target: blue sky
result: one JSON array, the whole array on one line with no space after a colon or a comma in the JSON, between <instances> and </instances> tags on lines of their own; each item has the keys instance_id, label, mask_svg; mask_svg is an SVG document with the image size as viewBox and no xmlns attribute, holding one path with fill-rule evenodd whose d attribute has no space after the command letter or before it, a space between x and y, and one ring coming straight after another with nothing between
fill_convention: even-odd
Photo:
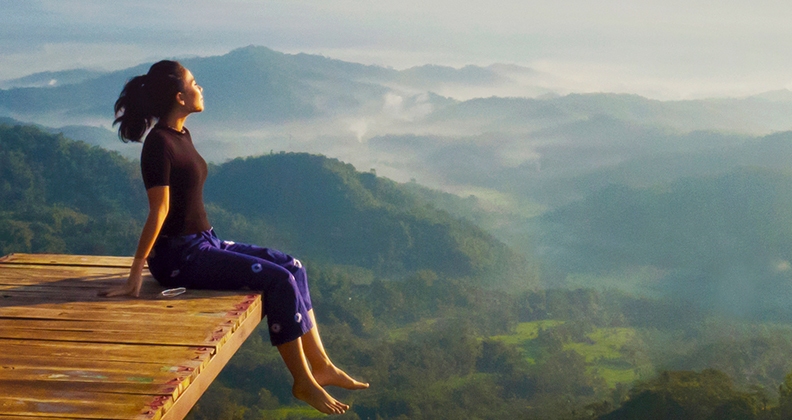
<instances>
[{"instance_id":1,"label":"blue sky","mask_svg":"<svg viewBox=\"0 0 792 420\"><path fill-rule=\"evenodd\" d=\"M534 68L546 75L546 84L567 92L613 91L635 93L659 99L676 99L715 96L738 96L792 87L792 24L792 2L735 0L717 1L687 0L573 0L483 1L477 0L412 0L390 1L356 0L283 1L273 0L113 1L101 0L0 0L0 81L40 71L79 68L116 69L168 57L221 54L253 43L289 53L308 52L350 61L402 68L429 63L449 65L512 63Z\"/></svg>"}]
</instances>

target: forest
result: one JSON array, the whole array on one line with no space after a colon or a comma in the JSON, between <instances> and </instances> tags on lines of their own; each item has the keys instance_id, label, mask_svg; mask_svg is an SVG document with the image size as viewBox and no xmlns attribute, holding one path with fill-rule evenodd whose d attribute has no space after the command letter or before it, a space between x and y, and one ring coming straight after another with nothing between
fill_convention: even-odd
<instances>
[{"instance_id":1,"label":"forest","mask_svg":"<svg viewBox=\"0 0 792 420\"><path fill-rule=\"evenodd\" d=\"M398 183L325 156L295 153L270 153L211 165L205 193L210 219L221 236L278 248L301 257L308 269L319 323L328 348L340 366L373 384L369 390L354 393L331 391L353 407L341 419L784 419L792 417L792 314L785 304L791 294L789 266L792 175L780 170L744 167L720 176L692 177L659 186L610 186L585 199L564 204L534 220L535 253L518 252L476 224L487 219L475 197L461 198L425 189L413 183ZM0 253L43 252L107 255L131 255L145 217L146 203L137 163L118 154L30 126L0 125ZM300 419L318 415L292 397L288 374L262 327L248 339L189 415L192 420ZM760 285L741 293L738 287L746 277ZM709 238L717 247L701 247L701 237ZM736 205L717 205L728 196Z\"/></svg>"}]
</instances>

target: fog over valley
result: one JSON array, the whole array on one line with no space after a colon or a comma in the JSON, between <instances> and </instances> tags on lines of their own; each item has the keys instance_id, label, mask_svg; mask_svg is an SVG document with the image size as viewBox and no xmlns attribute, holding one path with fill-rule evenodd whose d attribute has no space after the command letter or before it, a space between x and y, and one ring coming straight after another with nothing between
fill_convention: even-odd
<instances>
[{"instance_id":1,"label":"fog over valley","mask_svg":"<svg viewBox=\"0 0 792 420\"><path fill-rule=\"evenodd\" d=\"M206 208L216 228L242 241L258 242L295 253L306 261L326 317L328 344L372 383L372 389L351 397L350 418L489 418L598 419L637 418L650 411L665 419L784 419L792 412L792 193L792 92L783 88L740 95L665 101L633 93L574 91L540 65L431 63L397 68L252 45L212 55L192 55L181 60L203 88L206 110L186 121L198 150L211 164L205 190ZM128 78L145 73L152 62L142 60L133 66L110 71L87 68L18 74L0 81L0 252L50 252L130 255L145 217L145 193L139 178L140 143L121 143L112 127L112 106ZM266 329L251 338L190 415L192 419L309 417L292 399L283 368L264 344Z\"/></svg>"},{"instance_id":2,"label":"fog over valley","mask_svg":"<svg viewBox=\"0 0 792 420\"><path fill-rule=\"evenodd\" d=\"M633 95L603 93L562 95L546 93L534 97L498 96L492 94L510 86L520 86L535 73L532 69L506 65L451 67L428 65L402 70L347 62L316 55L283 53L259 46L249 46L218 56L183 59L204 88L207 109L188 124L204 157L218 164L239 157L285 152L317 153L353 164L359 171L372 171L401 183L412 182L463 197L474 197L477 222L511 245L530 254L545 246L556 249L560 244L536 243L535 230L545 215L618 184L630 189L669 188L685 178L722 176L743 167L762 167L774 170L789 170L786 128L792 127L792 92L783 90L742 98L660 101ZM0 108L9 119L62 128L54 130L136 159L140 145L120 143L110 129L109 107L125 80L146 70L147 63L129 69L105 73L74 71L37 74L5 82L10 88L0 91ZM468 99L464 95L477 89L490 95ZM449 207L450 212L464 215L464 210Z\"/></svg>"}]
</instances>

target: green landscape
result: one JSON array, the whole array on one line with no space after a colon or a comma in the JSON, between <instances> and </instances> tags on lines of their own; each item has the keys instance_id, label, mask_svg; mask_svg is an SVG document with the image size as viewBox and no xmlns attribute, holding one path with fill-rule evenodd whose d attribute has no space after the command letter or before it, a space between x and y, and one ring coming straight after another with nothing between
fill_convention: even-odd
<instances>
[{"instance_id":1,"label":"green landscape","mask_svg":"<svg viewBox=\"0 0 792 420\"><path fill-rule=\"evenodd\" d=\"M208 166L202 197L209 223L220 239L277 249L298 258L306 270L322 340L336 366L371 387L355 391L326 386L335 401L294 398L291 376L263 321L242 344L211 336L237 350L207 388L197 378L189 387L140 383L141 377L90 377L66 383L64 370L86 365L80 356L62 355L58 342L110 327L111 338L90 336L102 346L66 346L102 350L100 368L139 371L127 356L150 348L106 345L105 340L148 345L150 325L135 328L135 338L118 338L102 312L77 328L67 307L50 326L51 315L30 314L28 303L8 309L7 363L0 364L0 420L6 416L123 417L117 406L135 415L185 416L184 420L291 420L324 418L318 410L345 411L337 419L363 420L792 420L792 75L792 2L735 0L725 2L648 0L342 1L200 0L194 1L0 0L0 256L28 253L131 257L150 211L139 162L144 142L121 140L117 123L157 102L164 108L177 78L183 85L169 113L146 121L188 128L190 141ZM40 356L57 375L34 373L16 339L43 336ZM160 60L177 61L188 71L157 78ZM147 278L140 295L155 296L160 285ZM169 343L185 343L182 332L170 329ZM166 313L156 301L134 304ZM319 383L328 383L326 370L314 369ZM191 363L173 372L196 375ZM17 299L30 302L26 287Z\"/></svg>"},{"instance_id":2,"label":"green landscape","mask_svg":"<svg viewBox=\"0 0 792 420\"><path fill-rule=\"evenodd\" d=\"M373 384L370 390L354 393L332 390L353 408L340 418L359 419L550 419L785 419L792 411L792 310L785 304L792 291L792 275L787 262L792 245L792 174L773 168L740 168L718 176L691 177L650 187L616 185L530 218L535 254L517 251L479 226L521 218L486 212L481 200L432 191L411 182L401 184L322 155L281 152L212 164L205 194L210 218L221 236L275 247L301 257L308 267L317 315L327 345L339 365ZM0 125L0 252L47 252L130 256L145 217L146 203L137 163L112 152L27 125ZM290 376L268 341L265 327L251 336L189 415L192 420L317 418L317 414L291 397Z\"/></svg>"}]
</instances>

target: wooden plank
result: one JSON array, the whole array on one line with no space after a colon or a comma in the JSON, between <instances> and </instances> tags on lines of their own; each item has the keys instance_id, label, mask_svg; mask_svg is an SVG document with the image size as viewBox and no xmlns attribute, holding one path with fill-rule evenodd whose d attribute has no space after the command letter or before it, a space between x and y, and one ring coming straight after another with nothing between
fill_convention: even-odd
<instances>
[{"instance_id":1,"label":"wooden plank","mask_svg":"<svg viewBox=\"0 0 792 420\"><path fill-rule=\"evenodd\" d=\"M81 343L50 341L33 341L0 339L0 353L10 353L16 351L22 351L26 354L39 355L43 357L83 357L87 354L92 354L100 360L136 361L141 359L170 360L165 358L191 359L199 355L212 354L215 350L210 347L181 347L175 348L171 346L149 345L110 344L92 343Z\"/></svg>"},{"instance_id":2,"label":"wooden plank","mask_svg":"<svg viewBox=\"0 0 792 420\"><path fill-rule=\"evenodd\" d=\"M30 380L9 380L0 380L0 387L12 387L16 389L46 389L54 394L75 391L93 393L105 393L109 392L123 394L130 394L156 396L163 396L172 398L176 398L179 394L177 390L179 384L145 383L126 383L94 382L66 381Z\"/></svg>"},{"instance_id":3,"label":"wooden plank","mask_svg":"<svg viewBox=\"0 0 792 420\"><path fill-rule=\"evenodd\" d=\"M1 284L17 286L28 285L46 285L47 283L66 284L72 287L83 286L98 287L105 283L125 279L128 274L128 269L118 268L88 267L78 267L64 266L59 269L50 267L42 268L31 265L16 265L0 264L3 269L3 275L0 279Z\"/></svg>"},{"instance_id":4,"label":"wooden plank","mask_svg":"<svg viewBox=\"0 0 792 420\"><path fill-rule=\"evenodd\" d=\"M175 346L192 346L196 347L209 346L214 346L223 340L226 334L232 331L229 327L220 331L202 331L198 332L182 331L172 331L166 334L159 334L151 333L143 334L135 332L117 331L111 331L97 334L92 331L58 331L56 335L52 331L40 330L22 330L18 329L0 330L0 338L55 341L91 342L98 343L145 344L155 344Z\"/></svg>"},{"instance_id":5,"label":"wooden plank","mask_svg":"<svg viewBox=\"0 0 792 420\"><path fill-rule=\"evenodd\" d=\"M57 383L71 384L76 387L82 386L81 389L120 392L127 392L157 395L177 395L182 384L187 385L199 376L206 368L198 363L193 366L170 366L138 367L138 371L117 371L97 370L105 368L106 364L94 363L95 370L81 370L64 367L17 367L12 370L6 370L0 377L0 386L5 387L15 382L34 382L48 388ZM92 383L95 387L86 387Z\"/></svg>"},{"instance_id":6,"label":"wooden plank","mask_svg":"<svg viewBox=\"0 0 792 420\"><path fill-rule=\"evenodd\" d=\"M198 329L212 330L221 327L233 327L237 320L229 317L218 325L219 320L215 318L201 317L190 318L183 321L176 319L155 318L149 321L144 325L134 318L107 318L100 320L90 320L78 319L72 320L13 318L0 317L0 329L40 329L54 331L92 331L96 332L113 331L160 332L166 333L171 330L185 329L192 331Z\"/></svg>"},{"instance_id":7,"label":"wooden plank","mask_svg":"<svg viewBox=\"0 0 792 420\"><path fill-rule=\"evenodd\" d=\"M51 266L64 265L90 266L101 267L123 267L127 268L131 267L133 257L99 256L74 255L52 254L35 254L13 253L0 258L0 263L29 264L43 264Z\"/></svg>"},{"instance_id":8,"label":"wooden plank","mask_svg":"<svg viewBox=\"0 0 792 420\"><path fill-rule=\"evenodd\" d=\"M69 419L61 417L51 417L29 416L13 416L0 414L0 420L75 420L73 419Z\"/></svg>"},{"instance_id":9,"label":"wooden plank","mask_svg":"<svg viewBox=\"0 0 792 420\"><path fill-rule=\"evenodd\" d=\"M15 272L21 272L33 270L41 270L43 274L51 273L55 273L61 269L64 273L85 272L90 272L95 271L121 274L129 272L129 266L119 265L102 265L98 264L88 265L83 265L79 264L71 265L66 264L56 265L31 261L23 262L13 262L5 261L0 263L4 270L12 270Z\"/></svg>"},{"instance_id":10,"label":"wooden plank","mask_svg":"<svg viewBox=\"0 0 792 420\"><path fill-rule=\"evenodd\" d=\"M0 412L0 420L75 420L62 417L51 417L29 416L17 416L5 415Z\"/></svg>"},{"instance_id":11,"label":"wooden plank","mask_svg":"<svg viewBox=\"0 0 792 420\"><path fill-rule=\"evenodd\" d=\"M57 360L64 364L71 359L84 360L88 359L101 362L158 363L169 366L182 364L188 361L197 365L201 368L205 367L216 350L214 347L194 347L148 346L109 344L11 340L0 340L0 366L10 366L15 360L16 355L24 355L29 362L37 366L47 366L50 360Z\"/></svg>"},{"instance_id":12,"label":"wooden plank","mask_svg":"<svg viewBox=\"0 0 792 420\"><path fill-rule=\"evenodd\" d=\"M129 376L142 371L147 371L167 373L178 372L191 372L201 367L202 360L181 360L176 363L163 363L157 360L117 361L97 360L89 357L81 358L36 357L25 353L0 355L0 381L25 371L43 375L47 371L77 371L81 372L98 371L113 373L118 373ZM61 378L48 378L52 379L63 379Z\"/></svg>"},{"instance_id":13,"label":"wooden plank","mask_svg":"<svg viewBox=\"0 0 792 420\"><path fill-rule=\"evenodd\" d=\"M245 299L246 294L240 294L228 296L219 295L214 298L195 294L190 291L175 298L164 298L158 293L151 296L143 296L139 299L126 297L118 298L108 298L97 296L93 293L88 293L77 298L69 297L59 299L55 296L49 296L42 294L19 292L11 292L3 291L0 296L9 296L5 298L0 297L0 307L13 306L10 304L33 305L40 307L52 307L52 303L58 303L58 308L69 309L76 306L82 309L106 310L109 308L134 311L143 308L151 308L176 309L175 313L182 309L198 312L218 312L222 310L231 311L238 304ZM61 306L65 303L71 303L72 305ZM204 307L208 310L199 310Z\"/></svg>"},{"instance_id":14,"label":"wooden plank","mask_svg":"<svg viewBox=\"0 0 792 420\"><path fill-rule=\"evenodd\" d=\"M28 416L44 416L51 415L69 418L94 419L157 419L162 416L157 414L161 410L163 402L167 402L167 398L162 400L158 396L101 392L65 391L58 393L51 392L47 389L34 388L26 389L12 389L4 389L4 393L0 397L0 412L9 415Z\"/></svg>"},{"instance_id":15,"label":"wooden plank","mask_svg":"<svg viewBox=\"0 0 792 420\"><path fill-rule=\"evenodd\" d=\"M207 366L201 366L197 366L191 371L164 372L153 375L138 371L132 372L111 372L83 370L56 369L52 368L37 370L26 368L15 369L12 373L3 376L0 380L0 389L19 386L19 384L28 384L56 392L60 389L82 390L88 392L106 392L169 396L175 399L205 370Z\"/></svg>"},{"instance_id":16,"label":"wooden plank","mask_svg":"<svg viewBox=\"0 0 792 420\"><path fill-rule=\"evenodd\" d=\"M97 297L97 292L125 281L131 258L14 254L0 259L0 419L30 420L36 418L63 419L67 418L158 419L164 415L169 419L182 419L260 320L262 311L260 295L242 291L223 292L191 290L175 298L160 297L161 288L149 275L145 276L141 299Z\"/></svg>"},{"instance_id":17,"label":"wooden plank","mask_svg":"<svg viewBox=\"0 0 792 420\"><path fill-rule=\"evenodd\" d=\"M45 298L34 294L9 294L7 299L0 297L0 309L12 306L25 306L30 307L29 311L33 312L41 308L102 312L112 317L115 312L142 313L148 313L165 315L170 314L180 314L186 311L197 313L230 313L237 312L244 313L246 308L240 300L244 299L247 295L227 296L219 296L215 299L194 298L182 295L177 298L134 299L126 298L116 299L91 296L85 296L82 301L68 298L60 299L54 296ZM4 316L1 312L0 316Z\"/></svg>"},{"instance_id":18,"label":"wooden plank","mask_svg":"<svg viewBox=\"0 0 792 420\"><path fill-rule=\"evenodd\" d=\"M0 304L0 317L8 318L31 319L48 319L98 321L112 319L122 321L139 319L140 311L126 311L114 310L110 319L106 311L92 311L79 308L75 309L70 309L60 308L56 305L53 307L44 307L41 305L22 307L12 306L4 307ZM186 310L180 311L180 315L185 318L236 318L233 311L230 312L222 309L217 312L211 312L191 310ZM167 314L172 314L172 311L165 314L160 314L154 311L150 311L151 316L146 319L160 320L175 319L170 317L166 318Z\"/></svg>"}]
</instances>

